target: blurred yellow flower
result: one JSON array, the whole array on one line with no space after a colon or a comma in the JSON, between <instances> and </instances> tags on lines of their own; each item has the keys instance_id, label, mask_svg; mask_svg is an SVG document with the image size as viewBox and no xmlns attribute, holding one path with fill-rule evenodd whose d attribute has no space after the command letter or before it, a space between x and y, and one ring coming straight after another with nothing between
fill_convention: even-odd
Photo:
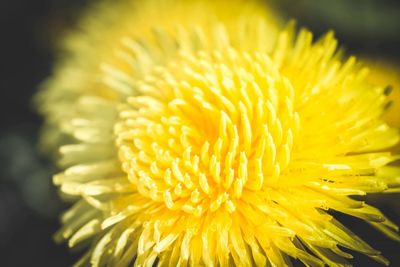
<instances>
[{"instance_id":1,"label":"blurred yellow flower","mask_svg":"<svg viewBox=\"0 0 400 267\"><path fill-rule=\"evenodd\" d=\"M388 96L388 103L383 116L384 119L390 126L400 128L400 67L393 63L380 59L374 59L368 58L364 60L369 67L370 65L371 71L368 80L375 85L386 86L386 90L385 92Z\"/></svg>"},{"instance_id":2,"label":"blurred yellow flower","mask_svg":"<svg viewBox=\"0 0 400 267\"><path fill-rule=\"evenodd\" d=\"M134 262L135 266L222 266L290 266L290 257L298 259L308 266L347 266L346 258L352 258L342 247L365 254L381 263L387 263L386 259L329 214L331 209L365 220L391 238L399 240L398 227L375 208L354 197L379 192L400 192L399 168L386 165L400 157L385 151L400 141L398 130L388 126L382 117L386 101L385 87L371 86L367 79L368 71L360 66L352 56L344 61L336 51L337 43L331 32L314 43L310 32L302 29L297 35L291 26L278 32L278 24L260 3L236 1L147 1L136 6L127 0L115 5L108 2L88 14L82 24L85 31L71 35L67 42L67 53L37 99L47 124L44 141L61 151L60 165L64 170L53 178L65 196L77 201L62 217L63 227L55 237L59 240L68 239L71 247L81 244L90 244L87 252L77 264L124 266Z\"/></svg>"}]
</instances>

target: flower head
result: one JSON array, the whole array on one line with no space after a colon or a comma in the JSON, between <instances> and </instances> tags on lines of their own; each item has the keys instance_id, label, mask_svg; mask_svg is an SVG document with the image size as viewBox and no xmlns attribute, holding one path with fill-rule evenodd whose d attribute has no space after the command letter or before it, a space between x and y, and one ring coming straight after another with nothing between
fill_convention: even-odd
<instances>
[{"instance_id":1,"label":"flower head","mask_svg":"<svg viewBox=\"0 0 400 267\"><path fill-rule=\"evenodd\" d=\"M364 220L398 241L397 227L378 210L355 197L378 192L396 192L400 190L399 169L388 164L399 157L385 151L399 142L399 131L390 127L382 119L386 98L383 87L371 85L367 79L368 71L360 66L352 56L345 61L337 51L337 43L331 32L314 43L310 32L302 29L297 35L291 25L276 35L276 28L270 28L267 17L254 3L242 9L236 2L226 10L209 1L188 2L184 1L169 2L165 9L159 9L150 0L147 7L154 13L142 22L129 14L116 19L116 29L108 31L112 39L104 37L116 52L96 58L90 58L90 63L101 67L94 80L93 69L78 64L90 56L82 52L62 66L41 96L42 108L61 143L61 165L66 169L53 178L64 194L79 200L63 217L64 226L57 235L58 240L69 239L69 246L85 243L92 244L80 262L95 265L124 266L134 261L137 266L151 266L157 262L159 266L283 266L290 265L290 257L298 259L308 266L345 266L350 255L341 248L361 252L382 263L388 263L385 258L330 215L329 210L335 210ZM72 86L70 72L82 71L84 78ZM159 19L175 10L181 10L171 21ZM62 81L68 82L71 87L64 87ZM120 30L129 25L130 31Z\"/></svg>"},{"instance_id":2,"label":"flower head","mask_svg":"<svg viewBox=\"0 0 400 267\"><path fill-rule=\"evenodd\" d=\"M69 123L73 118L82 117L78 110L87 109L88 105L80 100L84 96L94 96L111 101L119 101L129 95L137 94L136 81L150 73L154 66L163 65L175 58L180 51L188 51L224 49L227 43L245 50L254 50L271 51L278 32L278 26L282 23L259 1L229 0L204 0L200 1L176 0L155 0L137 1L132 0L112 1L103 0L96 5L90 7L79 24L79 30L73 31L63 39L60 48L62 57L55 66L55 73L43 85L43 89L36 98L40 112L46 115L46 122L41 141L44 149L51 151L71 141L68 136L73 135L74 127ZM124 79L122 83L115 79L116 75Z\"/></svg>"}]
</instances>

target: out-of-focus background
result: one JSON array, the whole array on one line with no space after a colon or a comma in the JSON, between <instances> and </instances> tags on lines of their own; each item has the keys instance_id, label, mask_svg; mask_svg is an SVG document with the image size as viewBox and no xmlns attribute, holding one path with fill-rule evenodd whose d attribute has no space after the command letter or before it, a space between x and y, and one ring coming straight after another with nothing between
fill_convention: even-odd
<instances>
[{"instance_id":1,"label":"out-of-focus background","mask_svg":"<svg viewBox=\"0 0 400 267\"><path fill-rule=\"evenodd\" d=\"M58 198L57 193L51 182L51 174L56 170L46 157L37 152L37 139L41 121L32 108L31 99L40 84L51 72L55 56L52 52L58 37L73 27L80 11L90 0L0 0L0 199L0 266L70 266L80 254L70 252L64 245L56 245L52 239L52 235L59 226L58 216L65 207ZM276 0L275 4L285 17L298 19L300 25L308 26L317 36L332 28L347 52L371 56L390 61L394 64L400 64L400 0ZM344 223L375 247L381 250L394 266L400 266L400 244L388 239L364 223L354 219L337 214ZM400 223L400 197L387 196L383 198L371 197L370 201L377 204L394 222ZM378 264L361 255L355 255L354 266L378 266Z\"/></svg>"}]
</instances>

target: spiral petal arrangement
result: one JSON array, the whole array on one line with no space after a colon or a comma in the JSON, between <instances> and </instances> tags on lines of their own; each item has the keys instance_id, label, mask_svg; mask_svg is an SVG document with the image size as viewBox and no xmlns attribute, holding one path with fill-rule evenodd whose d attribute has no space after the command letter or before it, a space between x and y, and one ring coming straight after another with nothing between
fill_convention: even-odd
<instances>
[{"instance_id":1,"label":"spiral petal arrangement","mask_svg":"<svg viewBox=\"0 0 400 267\"><path fill-rule=\"evenodd\" d=\"M53 178L64 195L77 202L62 217L64 226L56 235L57 240L68 240L71 247L81 244L88 246L87 252L77 264L99 266L197 266L291 266L290 258L298 259L307 266L348 266L352 256L342 248L363 253L383 264L389 263L383 256L334 218L329 211L334 210L364 220L391 238L399 240L398 227L375 208L365 203L361 197L369 193L400 191L400 169L389 163L399 159L388 150L399 142L399 132L382 119L386 102L385 87L371 84L369 71L351 57L345 60L337 48L337 42L331 32L315 42L307 29L296 33L292 24L278 32L279 23L272 20L259 2L181 1L147 1L131 10L131 1L124 1L115 6L106 2L93 16L87 15L87 32L71 34L68 50L72 56L63 61L38 97L39 108L46 117L46 126L43 139L47 146L59 149L61 172ZM111 20L113 28L104 26ZM93 48L93 42L103 41Z\"/></svg>"}]
</instances>

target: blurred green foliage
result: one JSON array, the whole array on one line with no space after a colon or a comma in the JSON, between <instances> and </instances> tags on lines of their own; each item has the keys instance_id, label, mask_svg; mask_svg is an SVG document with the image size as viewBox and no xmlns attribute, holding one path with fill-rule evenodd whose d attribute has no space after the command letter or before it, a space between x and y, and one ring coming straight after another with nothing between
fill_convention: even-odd
<instances>
[{"instance_id":1,"label":"blurred green foliage","mask_svg":"<svg viewBox=\"0 0 400 267\"><path fill-rule=\"evenodd\" d=\"M396 0L272 0L286 18L294 18L298 20L300 25L304 25L310 28L317 34L321 34L331 29L335 31L341 42L347 46L349 50L356 52L360 51L390 56L400 57L400 55L397 49L400 45L400 1Z\"/></svg>"}]
</instances>

